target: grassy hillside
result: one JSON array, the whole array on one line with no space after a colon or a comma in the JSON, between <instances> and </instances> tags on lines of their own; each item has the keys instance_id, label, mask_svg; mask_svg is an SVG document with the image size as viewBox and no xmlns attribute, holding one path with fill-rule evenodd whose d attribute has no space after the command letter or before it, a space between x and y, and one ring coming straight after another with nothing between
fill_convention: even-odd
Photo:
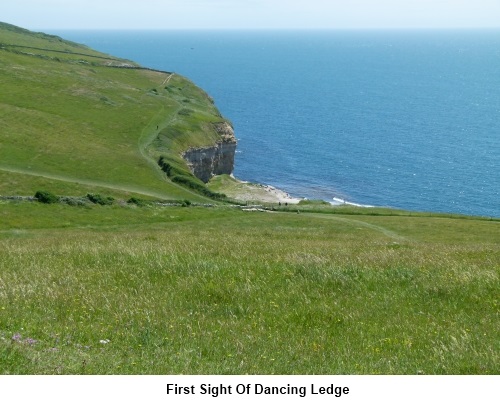
<instances>
[{"instance_id":1,"label":"grassy hillside","mask_svg":"<svg viewBox=\"0 0 500 405\"><path fill-rule=\"evenodd\" d=\"M86 200L81 205L0 199L0 374L500 374L500 220L406 212L384 208L333 207L315 201L280 207L280 211L246 211L226 204L170 206L153 203L118 203L102 206ZM200 202L208 200L170 182L156 162L161 157L176 165L175 170L187 170L177 154L185 148L214 142L216 136L211 123L223 120L209 97L186 78L164 72L115 67L133 64L54 37L0 23L0 195L32 195L41 188L66 197L98 193L125 200L132 196ZM213 182L214 188L236 190L241 186L224 175Z\"/></svg>"},{"instance_id":2,"label":"grassy hillside","mask_svg":"<svg viewBox=\"0 0 500 405\"><path fill-rule=\"evenodd\" d=\"M0 42L1 46L4 47L25 52L34 52L38 47L46 51L38 54L53 57L62 56L56 54L66 53L65 58L77 60L83 55L87 56L92 56L98 59L104 59L108 62L114 61L124 63L124 60L97 52L86 46L72 42L56 36L38 32L34 32L6 23L0 22L1 41Z\"/></svg>"},{"instance_id":3,"label":"grassy hillside","mask_svg":"<svg viewBox=\"0 0 500 405\"><path fill-rule=\"evenodd\" d=\"M59 194L74 193L82 184L82 192L90 186L108 187L111 193L121 190L126 193L137 193L166 198L188 198L201 201L205 199L170 182L157 164L160 154L175 157L188 146L204 145L214 141L217 136L210 123L223 121L209 97L192 83L179 75L148 70L126 69L122 67L138 67L134 63L99 53L88 48L56 37L32 32L5 24L0 24L0 117L2 124L0 132L0 176L9 180L0 182L0 194L32 194L49 179L54 182L52 191ZM26 176L32 177L26 184Z\"/></svg>"}]
</instances>

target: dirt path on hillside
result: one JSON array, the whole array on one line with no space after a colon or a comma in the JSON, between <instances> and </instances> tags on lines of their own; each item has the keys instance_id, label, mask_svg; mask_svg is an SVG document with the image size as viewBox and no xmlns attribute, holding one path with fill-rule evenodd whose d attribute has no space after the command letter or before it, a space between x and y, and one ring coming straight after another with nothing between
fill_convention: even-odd
<instances>
[{"instance_id":1,"label":"dirt path on hillside","mask_svg":"<svg viewBox=\"0 0 500 405\"><path fill-rule=\"evenodd\" d=\"M400 241L409 242L410 239L395 232L389 229L376 225L356 219L341 217L335 214L304 214L314 217L325 219L329 219L334 221L338 221L357 225L377 231L395 240Z\"/></svg>"},{"instance_id":2,"label":"dirt path on hillside","mask_svg":"<svg viewBox=\"0 0 500 405\"><path fill-rule=\"evenodd\" d=\"M88 186L105 188L127 192L131 192L162 199L169 199L176 198L174 196L136 187L123 185L119 185L105 182L82 179L70 176L56 175L44 172L40 172L24 169L14 168L0 165L0 171L46 178L48 179L61 181L84 185Z\"/></svg>"},{"instance_id":3,"label":"dirt path on hillside","mask_svg":"<svg viewBox=\"0 0 500 405\"><path fill-rule=\"evenodd\" d=\"M162 86L167 85L165 84L169 84L168 83L174 74L173 72L172 74L171 74L163 81Z\"/></svg>"}]
</instances>

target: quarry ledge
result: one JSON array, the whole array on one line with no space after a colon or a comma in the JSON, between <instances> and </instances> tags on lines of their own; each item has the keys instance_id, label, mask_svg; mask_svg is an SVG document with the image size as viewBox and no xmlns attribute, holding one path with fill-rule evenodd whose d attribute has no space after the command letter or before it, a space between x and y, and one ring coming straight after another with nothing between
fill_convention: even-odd
<instances>
[{"instance_id":1,"label":"quarry ledge","mask_svg":"<svg viewBox=\"0 0 500 405\"><path fill-rule=\"evenodd\" d=\"M232 174L234 167L234 160L237 143L232 126L227 121L213 124L216 131L220 139L213 145L202 147L190 148L181 155L194 175L206 184L213 176L223 174Z\"/></svg>"}]
</instances>

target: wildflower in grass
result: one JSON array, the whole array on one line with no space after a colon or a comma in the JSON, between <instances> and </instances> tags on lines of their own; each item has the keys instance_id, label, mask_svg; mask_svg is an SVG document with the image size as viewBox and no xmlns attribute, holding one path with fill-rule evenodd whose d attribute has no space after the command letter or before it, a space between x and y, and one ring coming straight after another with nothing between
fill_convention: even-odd
<instances>
[{"instance_id":1,"label":"wildflower in grass","mask_svg":"<svg viewBox=\"0 0 500 405\"><path fill-rule=\"evenodd\" d=\"M38 342L37 340L30 338L28 338L24 340L24 343L30 345L30 346L34 345Z\"/></svg>"},{"instance_id":2,"label":"wildflower in grass","mask_svg":"<svg viewBox=\"0 0 500 405\"><path fill-rule=\"evenodd\" d=\"M23 336L19 333L17 333L12 336L12 340L13 342L26 344L31 346L37 343L38 341L32 338L27 338L23 340L22 337Z\"/></svg>"},{"instance_id":3,"label":"wildflower in grass","mask_svg":"<svg viewBox=\"0 0 500 405\"><path fill-rule=\"evenodd\" d=\"M110 343L110 340L109 339L103 339L105 340L101 340L98 342L102 344L106 344Z\"/></svg>"}]
</instances>

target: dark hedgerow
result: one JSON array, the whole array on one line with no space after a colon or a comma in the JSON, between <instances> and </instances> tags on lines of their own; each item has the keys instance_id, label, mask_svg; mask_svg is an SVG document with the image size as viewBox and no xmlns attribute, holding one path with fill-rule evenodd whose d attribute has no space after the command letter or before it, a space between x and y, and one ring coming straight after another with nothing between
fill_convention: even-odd
<instances>
[{"instance_id":1,"label":"dark hedgerow","mask_svg":"<svg viewBox=\"0 0 500 405\"><path fill-rule=\"evenodd\" d=\"M186 170L178 166L179 165L168 161L164 157L160 157L158 163L161 168L167 175L170 178L177 175L190 176L191 174Z\"/></svg>"},{"instance_id":2,"label":"dark hedgerow","mask_svg":"<svg viewBox=\"0 0 500 405\"><path fill-rule=\"evenodd\" d=\"M56 203L60 200L57 196L50 192L46 191L37 191L34 196L39 202L47 204L52 204Z\"/></svg>"},{"instance_id":3,"label":"dark hedgerow","mask_svg":"<svg viewBox=\"0 0 500 405\"><path fill-rule=\"evenodd\" d=\"M158 163L161 168L173 182L177 183L196 191L201 194L209 198L223 200L227 198L226 194L218 193L214 192L208 189L200 180L195 177L189 172L179 167L174 163L168 162L164 157L160 157Z\"/></svg>"},{"instance_id":4,"label":"dark hedgerow","mask_svg":"<svg viewBox=\"0 0 500 405\"><path fill-rule=\"evenodd\" d=\"M199 184L197 181L190 177L179 175L171 177L171 180L176 183L183 185L194 190L207 197L215 199L223 199L227 196L224 194L213 192L203 185Z\"/></svg>"}]
</instances>

